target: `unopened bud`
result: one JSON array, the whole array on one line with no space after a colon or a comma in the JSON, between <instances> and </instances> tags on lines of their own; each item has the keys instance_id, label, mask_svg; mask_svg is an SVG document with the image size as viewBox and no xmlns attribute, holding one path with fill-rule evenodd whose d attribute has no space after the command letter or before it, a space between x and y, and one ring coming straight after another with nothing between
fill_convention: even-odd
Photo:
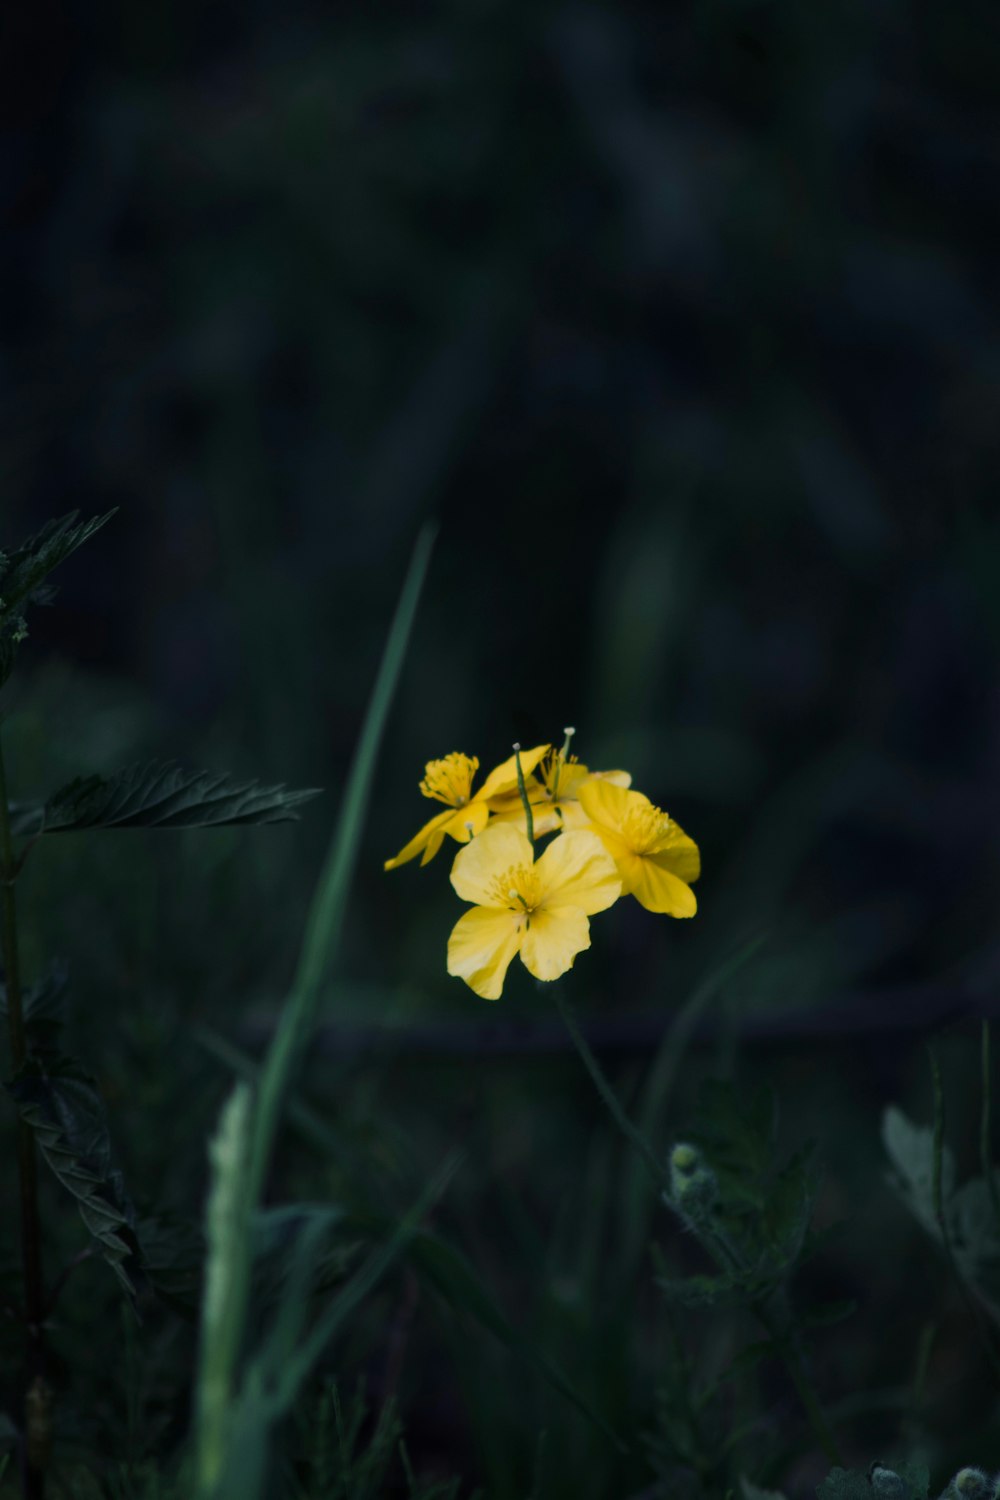
<instances>
[{"instance_id":1,"label":"unopened bud","mask_svg":"<svg viewBox=\"0 0 1000 1500\"><path fill-rule=\"evenodd\" d=\"M705 1162L701 1152L695 1147L686 1143L678 1143L670 1153L670 1169L671 1191L674 1202L687 1213L696 1218L709 1213L716 1204L718 1197L718 1183L715 1174Z\"/></svg>"},{"instance_id":2,"label":"unopened bud","mask_svg":"<svg viewBox=\"0 0 1000 1500\"><path fill-rule=\"evenodd\" d=\"M988 1500L993 1490L992 1484L988 1476L979 1468L965 1467L957 1473L951 1483L951 1490L956 1497L961 1497L961 1500Z\"/></svg>"},{"instance_id":3,"label":"unopened bud","mask_svg":"<svg viewBox=\"0 0 1000 1500\"><path fill-rule=\"evenodd\" d=\"M879 1463L874 1463L869 1470L869 1483L874 1493L886 1500L906 1500L907 1490L905 1483L899 1474Z\"/></svg>"}]
</instances>

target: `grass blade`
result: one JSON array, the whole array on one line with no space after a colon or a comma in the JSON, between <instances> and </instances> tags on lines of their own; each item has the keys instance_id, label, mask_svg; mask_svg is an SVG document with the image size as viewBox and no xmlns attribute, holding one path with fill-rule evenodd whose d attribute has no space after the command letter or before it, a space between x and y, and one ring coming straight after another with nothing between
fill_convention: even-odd
<instances>
[{"instance_id":1,"label":"grass blade","mask_svg":"<svg viewBox=\"0 0 1000 1500\"><path fill-rule=\"evenodd\" d=\"M315 1016L321 986L338 942L374 774L376 757L403 662L433 546L434 528L425 527L418 538L390 630L348 778L337 823L309 914L298 966L279 1026L263 1064L252 1107L239 1105L239 1131L249 1133L236 1165L217 1162L219 1200L214 1202L220 1266L225 1266L225 1278L219 1273L202 1325L201 1381L209 1384L196 1397L203 1415L199 1423L196 1468L199 1495L205 1500L217 1493L218 1479L226 1467L226 1455L238 1427L239 1405L233 1411L233 1394L248 1309L252 1260L250 1226L260 1199L289 1084L306 1045ZM235 1133L234 1119L227 1115L224 1128Z\"/></svg>"}]
</instances>

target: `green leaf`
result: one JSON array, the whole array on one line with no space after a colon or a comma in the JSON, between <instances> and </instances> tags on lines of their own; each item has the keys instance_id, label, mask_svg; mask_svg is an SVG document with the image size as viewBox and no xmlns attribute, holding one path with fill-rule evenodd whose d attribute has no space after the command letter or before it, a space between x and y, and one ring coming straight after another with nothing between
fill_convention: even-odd
<instances>
[{"instance_id":1,"label":"green leaf","mask_svg":"<svg viewBox=\"0 0 1000 1500\"><path fill-rule=\"evenodd\" d=\"M950 1225L952 1232L954 1254L964 1276L973 1283L995 1320L1000 1322L1000 1241L989 1184L981 1177L975 1177L955 1192L951 1201Z\"/></svg>"},{"instance_id":2,"label":"green leaf","mask_svg":"<svg viewBox=\"0 0 1000 1500\"><path fill-rule=\"evenodd\" d=\"M877 1500L879 1493L877 1477L874 1485L867 1475L855 1470L835 1468L816 1490L818 1500ZM929 1477L926 1464L920 1460L909 1460L897 1461L891 1458L883 1464L873 1465L873 1469L886 1468L896 1475L902 1483L906 1500L927 1500Z\"/></svg>"},{"instance_id":3,"label":"green leaf","mask_svg":"<svg viewBox=\"0 0 1000 1500\"><path fill-rule=\"evenodd\" d=\"M186 771L175 764L157 762L133 765L109 777L78 778L56 792L41 808L16 810L13 830L20 835L66 832L95 827L184 828L285 821L298 819L297 806L317 795L319 789L288 790L282 785L266 787L255 781L238 781L224 773Z\"/></svg>"},{"instance_id":4,"label":"green leaf","mask_svg":"<svg viewBox=\"0 0 1000 1500\"><path fill-rule=\"evenodd\" d=\"M55 591L50 587L41 587L46 576L105 524L117 512L113 510L76 525L78 512L74 511L57 520L50 521L14 551L0 554L0 683L6 680L12 668L16 647L28 634L23 610L27 604L40 605L49 603Z\"/></svg>"},{"instance_id":5,"label":"green leaf","mask_svg":"<svg viewBox=\"0 0 1000 1500\"><path fill-rule=\"evenodd\" d=\"M68 974L64 964L56 961L41 980L26 990L21 997L25 1032L29 1050L33 1056L54 1059L59 1055L58 1039L65 1023L65 1002ZM7 1012L7 992L5 983L0 980L0 1017L5 1017Z\"/></svg>"},{"instance_id":6,"label":"green leaf","mask_svg":"<svg viewBox=\"0 0 1000 1500\"><path fill-rule=\"evenodd\" d=\"M761 1220L761 1230L775 1269L783 1269L795 1263L803 1250L818 1186L818 1173L812 1149L808 1149L799 1153L781 1170L768 1191Z\"/></svg>"},{"instance_id":7,"label":"green leaf","mask_svg":"<svg viewBox=\"0 0 1000 1500\"><path fill-rule=\"evenodd\" d=\"M727 1274L713 1275L705 1274L697 1274L682 1278L656 1277L656 1283L675 1304L687 1307L710 1306L732 1306L739 1305L746 1301L746 1277Z\"/></svg>"},{"instance_id":8,"label":"green leaf","mask_svg":"<svg viewBox=\"0 0 1000 1500\"><path fill-rule=\"evenodd\" d=\"M418 539L383 654L326 862L312 902L295 978L277 1032L259 1072L252 1113L248 1095L237 1132L234 1125L232 1148L239 1160L215 1171L228 1179L225 1200L241 1234L226 1237L225 1285L219 1288L216 1311L222 1337L203 1350L196 1400L199 1410L196 1492L200 1500L219 1500L220 1493L250 1500L264 1485L274 1405L250 1387L266 1373L253 1363L241 1400L233 1402L237 1365L247 1318L251 1281L250 1225L257 1208L288 1089L311 1033L322 985L339 940L373 779L376 757L413 623L433 543L433 529L424 527ZM376 1256L356 1276L311 1333L285 1383L304 1376L316 1356L316 1337L325 1339L388 1262ZM242 1465L237 1482L218 1489L221 1474L231 1474L234 1465ZM401 1242L392 1241L385 1254L396 1254ZM404 1221L408 1236L419 1226Z\"/></svg>"},{"instance_id":9,"label":"green leaf","mask_svg":"<svg viewBox=\"0 0 1000 1500\"><path fill-rule=\"evenodd\" d=\"M894 1169L893 1184L924 1229L936 1240L940 1241L940 1230L935 1209L933 1191L934 1135L932 1128L915 1126L897 1107L891 1106L884 1112L882 1128L883 1143ZM942 1199L947 1214L955 1187L955 1163L950 1149L943 1147L941 1174Z\"/></svg>"},{"instance_id":10,"label":"green leaf","mask_svg":"<svg viewBox=\"0 0 1000 1500\"><path fill-rule=\"evenodd\" d=\"M113 1167L104 1104L93 1081L69 1058L46 1066L32 1058L7 1086L22 1117L34 1133L41 1155L63 1187L75 1198L81 1218L126 1292L134 1298L138 1281L145 1283L133 1209L119 1172Z\"/></svg>"},{"instance_id":11,"label":"green leaf","mask_svg":"<svg viewBox=\"0 0 1000 1500\"><path fill-rule=\"evenodd\" d=\"M204 1255L204 1240L199 1223L174 1214L164 1213L140 1218L137 1233L142 1249L143 1267L154 1293L175 1312L189 1322L196 1317L201 1286Z\"/></svg>"},{"instance_id":12,"label":"green leaf","mask_svg":"<svg viewBox=\"0 0 1000 1500\"><path fill-rule=\"evenodd\" d=\"M770 1164L775 1144L777 1124L775 1098L770 1088L762 1087L749 1094L744 1086L733 1081L708 1079L701 1084L691 1133L696 1142L703 1147L716 1171L733 1179L758 1179L764 1176Z\"/></svg>"},{"instance_id":13,"label":"green leaf","mask_svg":"<svg viewBox=\"0 0 1000 1500\"><path fill-rule=\"evenodd\" d=\"M205 1213L207 1250L201 1312L201 1343L196 1406L196 1469L200 1490L206 1496L212 1493L226 1462L234 1384L234 1350L242 1339L242 1309L238 1304L235 1272L245 1257L252 1207L246 1193L249 1171L252 1094L248 1084L238 1082L224 1104L217 1129L209 1147L212 1175Z\"/></svg>"}]
</instances>

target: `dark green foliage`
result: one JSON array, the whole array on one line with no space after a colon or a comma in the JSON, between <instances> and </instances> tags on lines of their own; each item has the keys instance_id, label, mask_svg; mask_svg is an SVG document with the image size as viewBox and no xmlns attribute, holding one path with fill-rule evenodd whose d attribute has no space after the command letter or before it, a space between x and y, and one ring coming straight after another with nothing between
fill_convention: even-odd
<instances>
[{"instance_id":1,"label":"dark green foliage","mask_svg":"<svg viewBox=\"0 0 1000 1500\"><path fill-rule=\"evenodd\" d=\"M98 828L195 828L239 824L264 824L298 819L300 805L319 794L318 789L288 790L283 786L262 786L258 782L238 780L226 774L189 771L169 763L156 762L131 766L109 777L93 776L77 779L55 792L41 807L16 807L13 820L15 833L24 836Z\"/></svg>"},{"instance_id":2,"label":"dark green foliage","mask_svg":"<svg viewBox=\"0 0 1000 1500\"><path fill-rule=\"evenodd\" d=\"M908 1461L904 1459L872 1464L867 1473L837 1468L818 1486L816 1493L819 1500L927 1500L929 1481L927 1465L920 1461Z\"/></svg>"},{"instance_id":3,"label":"dark green foliage","mask_svg":"<svg viewBox=\"0 0 1000 1500\"><path fill-rule=\"evenodd\" d=\"M43 585L43 579L85 542L117 512L113 510L77 525L78 512L74 511L58 520L49 521L17 548L0 554L0 685L10 675L15 647L27 636L26 610L29 606L49 604L54 594L54 588Z\"/></svg>"},{"instance_id":4,"label":"dark green foliage","mask_svg":"<svg viewBox=\"0 0 1000 1500\"><path fill-rule=\"evenodd\" d=\"M58 1056L61 1035L66 1023L68 972L65 965L56 961L39 983L29 987L22 996L24 1023L29 1050L36 1058L51 1058ZM6 1025L7 1009L7 994L5 982L0 981L0 1015Z\"/></svg>"},{"instance_id":5,"label":"dark green foliage","mask_svg":"<svg viewBox=\"0 0 1000 1500\"><path fill-rule=\"evenodd\" d=\"M688 1134L701 1145L719 1180L719 1199L712 1213L734 1238L741 1266L713 1283L705 1279L695 1287L695 1296L704 1300L730 1292L734 1277L745 1293L767 1295L791 1272L807 1248L807 1234L820 1178L812 1149L801 1151L780 1167L776 1165L777 1111L772 1091L763 1087L749 1095L736 1083L708 1080L703 1085Z\"/></svg>"},{"instance_id":6,"label":"dark green foliage","mask_svg":"<svg viewBox=\"0 0 1000 1500\"><path fill-rule=\"evenodd\" d=\"M946 1144L942 1146L940 1178L941 1216L934 1201L934 1130L912 1124L896 1107L888 1108L883 1119L883 1141L894 1170L892 1180L904 1202L929 1236L952 1256L958 1271L975 1289L983 1307L994 1321L1000 1324L1000 1222L997 1217L995 1194L986 1178L978 1175L958 1186L953 1156ZM994 1184L1000 1180L1000 1171L993 1167Z\"/></svg>"},{"instance_id":7,"label":"dark green foliage","mask_svg":"<svg viewBox=\"0 0 1000 1500\"><path fill-rule=\"evenodd\" d=\"M35 1135L42 1158L68 1193L75 1199L81 1217L101 1253L130 1297L145 1282L135 1224L135 1213L120 1171L113 1165L105 1106L93 1080L73 1060L61 1058L43 1063L33 1058L7 1085L21 1115Z\"/></svg>"}]
</instances>

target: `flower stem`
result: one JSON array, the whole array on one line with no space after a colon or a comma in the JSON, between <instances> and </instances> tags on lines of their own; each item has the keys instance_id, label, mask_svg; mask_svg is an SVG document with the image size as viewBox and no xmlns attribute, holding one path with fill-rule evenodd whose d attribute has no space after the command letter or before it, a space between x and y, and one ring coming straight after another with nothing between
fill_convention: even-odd
<instances>
[{"instance_id":1,"label":"flower stem","mask_svg":"<svg viewBox=\"0 0 1000 1500\"><path fill-rule=\"evenodd\" d=\"M27 1386L29 1393L36 1390L41 1379L44 1352L43 1337L44 1303L35 1142L30 1128L20 1117L15 1128L20 1189L21 1244L26 1320L29 1331ZM5 769L0 746L0 941L5 977L9 1038L12 1068L15 1074L24 1066L27 1053L19 963L15 883L17 871L11 832ZM42 1470L29 1449L25 1475L26 1500L40 1500L44 1487Z\"/></svg>"},{"instance_id":2,"label":"flower stem","mask_svg":"<svg viewBox=\"0 0 1000 1500\"><path fill-rule=\"evenodd\" d=\"M760 1296L751 1298L750 1307L769 1334L809 1420L815 1437L831 1463L838 1466L842 1460L819 1400L803 1362L791 1313L778 1317L768 1304L773 1299ZM572 1006L557 984L554 988L556 1004L587 1071L622 1132L639 1151L652 1177L671 1202L669 1166L659 1158L642 1132L632 1123L579 1029ZM684 1215L685 1220L708 1252L725 1268L739 1274L747 1271L743 1257L724 1230Z\"/></svg>"},{"instance_id":3,"label":"flower stem","mask_svg":"<svg viewBox=\"0 0 1000 1500\"><path fill-rule=\"evenodd\" d=\"M526 816L526 829L529 842L534 843L534 827L532 810L528 796L520 756L520 743L515 743L513 747L516 765L518 788Z\"/></svg>"},{"instance_id":4,"label":"flower stem","mask_svg":"<svg viewBox=\"0 0 1000 1500\"><path fill-rule=\"evenodd\" d=\"M655 1183L661 1187L669 1183L669 1175L644 1136L630 1120L580 1030L571 1004L557 983L552 987L558 1009L583 1063L602 1099L609 1109L621 1131L640 1153Z\"/></svg>"}]
</instances>

